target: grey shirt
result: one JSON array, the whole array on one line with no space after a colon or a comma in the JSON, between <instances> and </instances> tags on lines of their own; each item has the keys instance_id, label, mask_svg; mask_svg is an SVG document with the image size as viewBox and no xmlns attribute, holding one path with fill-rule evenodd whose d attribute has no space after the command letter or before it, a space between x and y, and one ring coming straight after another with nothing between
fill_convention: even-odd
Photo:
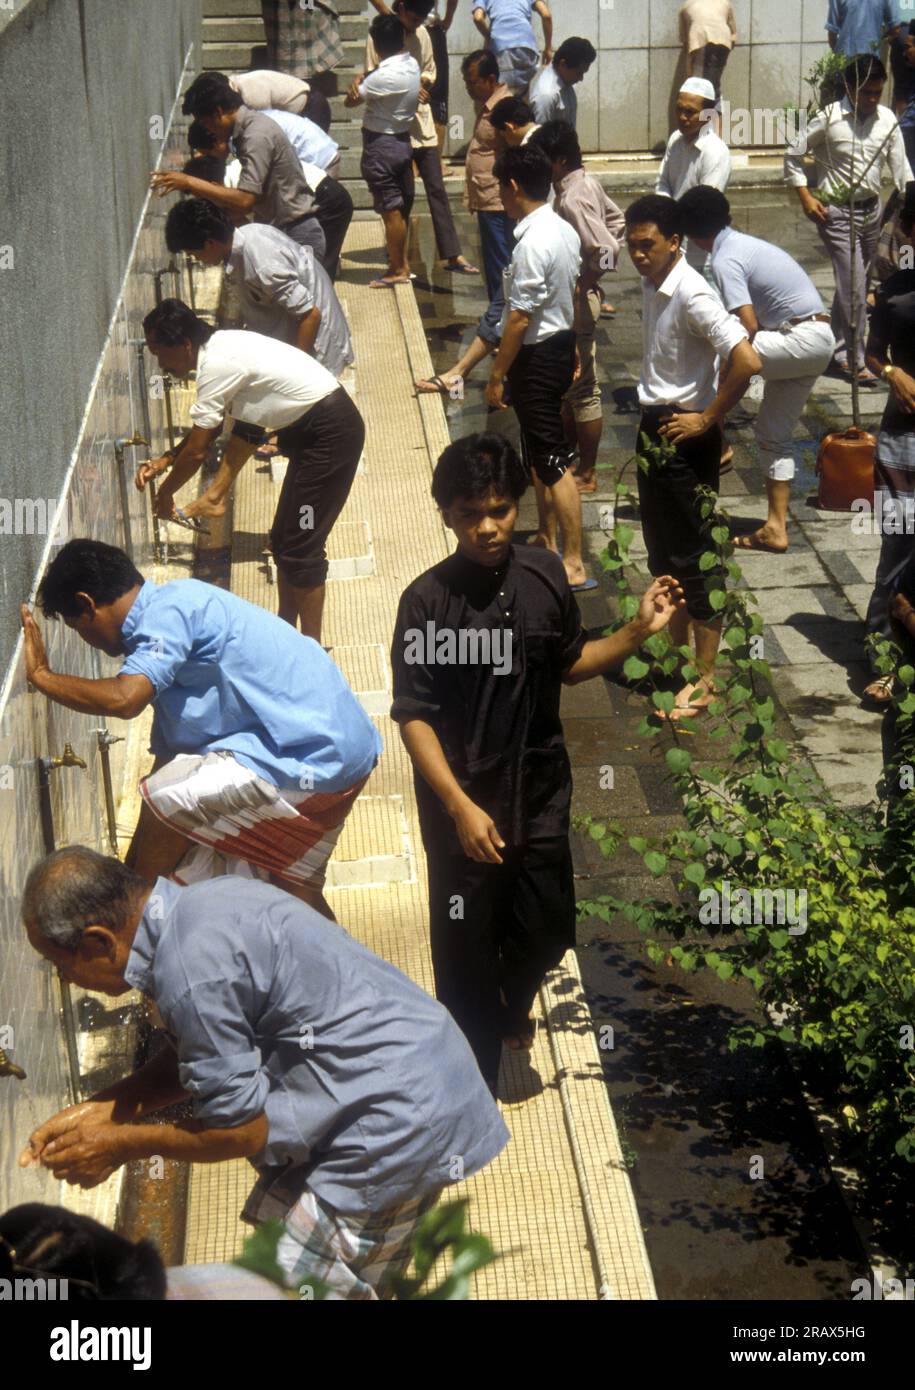
<instances>
[{"instance_id":1,"label":"grey shirt","mask_svg":"<svg viewBox=\"0 0 915 1390\"><path fill-rule=\"evenodd\" d=\"M789 319L810 317L825 312L824 302L809 276L789 254L778 246L728 227L720 231L713 244L709 266L726 308L730 313L743 306L751 305L761 328L769 331L776 330Z\"/></svg>"},{"instance_id":2,"label":"grey shirt","mask_svg":"<svg viewBox=\"0 0 915 1390\"><path fill-rule=\"evenodd\" d=\"M464 1037L446 1009L396 969L298 899L267 883L227 875L185 888L159 877L139 921L124 978L154 1001L176 1048L181 1083L192 1099L194 1118L209 1127L234 1127L265 1113L269 1128L267 1144L252 1162L260 1171L284 1168L283 1183L293 1202L306 1186L342 1214L366 1217L418 1199L478 1171L499 1153L510 1136Z\"/></svg>"},{"instance_id":3,"label":"grey shirt","mask_svg":"<svg viewBox=\"0 0 915 1390\"><path fill-rule=\"evenodd\" d=\"M242 169L238 184L239 191L253 193L258 196L253 211L258 220L282 227L315 213L315 200L304 176L298 156L276 121L243 105L237 110L232 138Z\"/></svg>"},{"instance_id":4,"label":"grey shirt","mask_svg":"<svg viewBox=\"0 0 915 1390\"><path fill-rule=\"evenodd\" d=\"M245 325L249 329L295 346L300 318L316 306L320 311L321 319L314 347L314 357L336 377L355 360L348 325L328 274L316 260L312 249L298 244L280 229L259 223L251 223L234 229L232 246L226 269L238 286Z\"/></svg>"}]
</instances>

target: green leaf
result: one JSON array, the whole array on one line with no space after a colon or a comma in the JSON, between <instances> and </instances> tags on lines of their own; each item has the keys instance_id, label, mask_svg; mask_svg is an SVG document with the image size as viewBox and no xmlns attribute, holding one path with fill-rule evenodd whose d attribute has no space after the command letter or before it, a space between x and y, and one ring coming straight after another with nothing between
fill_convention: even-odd
<instances>
[{"instance_id":1,"label":"green leaf","mask_svg":"<svg viewBox=\"0 0 915 1390\"><path fill-rule=\"evenodd\" d=\"M723 961L716 966L716 973L721 980L725 981L731 978L734 974L734 966L729 962Z\"/></svg>"},{"instance_id":2,"label":"green leaf","mask_svg":"<svg viewBox=\"0 0 915 1390\"><path fill-rule=\"evenodd\" d=\"M682 773L688 770L691 765L691 755L688 750L678 747L668 749L665 755L665 760L670 770L676 774Z\"/></svg>"},{"instance_id":3,"label":"green leaf","mask_svg":"<svg viewBox=\"0 0 915 1390\"><path fill-rule=\"evenodd\" d=\"M699 568L701 572L706 572L714 568L718 562L718 557L716 553L711 551L707 551L702 554L699 559Z\"/></svg>"},{"instance_id":4,"label":"green leaf","mask_svg":"<svg viewBox=\"0 0 915 1390\"><path fill-rule=\"evenodd\" d=\"M915 681L915 668L907 664L900 667L896 672L897 678L904 687L910 687Z\"/></svg>"},{"instance_id":5,"label":"green leaf","mask_svg":"<svg viewBox=\"0 0 915 1390\"><path fill-rule=\"evenodd\" d=\"M715 589L708 594L709 603L713 610L717 612L723 609L727 601L727 596L725 591L720 589Z\"/></svg>"},{"instance_id":6,"label":"green leaf","mask_svg":"<svg viewBox=\"0 0 915 1390\"><path fill-rule=\"evenodd\" d=\"M591 838L598 841L603 839L606 834L607 828L605 824L601 823L592 823L589 827L589 834Z\"/></svg>"},{"instance_id":7,"label":"green leaf","mask_svg":"<svg viewBox=\"0 0 915 1390\"><path fill-rule=\"evenodd\" d=\"M704 882L706 875L705 867L699 863L695 862L689 864L685 867L683 875L686 880L696 885L700 885Z\"/></svg>"},{"instance_id":8,"label":"green leaf","mask_svg":"<svg viewBox=\"0 0 915 1390\"><path fill-rule=\"evenodd\" d=\"M666 871L668 861L666 856L657 851L650 851L644 855L644 862L649 871L654 877L658 877Z\"/></svg>"},{"instance_id":9,"label":"green leaf","mask_svg":"<svg viewBox=\"0 0 915 1390\"><path fill-rule=\"evenodd\" d=\"M669 713L673 709L675 701L675 696L673 692L667 691L655 691L652 695L652 702L658 710Z\"/></svg>"},{"instance_id":10,"label":"green leaf","mask_svg":"<svg viewBox=\"0 0 915 1390\"><path fill-rule=\"evenodd\" d=\"M635 655L631 655L625 662L623 668L623 672L627 679L634 681L640 680L648 674L650 670L649 664Z\"/></svg>"},{"instance_id":11,"label":"green leaf","mask_svg":"<svg viewBox=\"0 0 915 1390\"><path fill-rule=\"evenodd\" d=\"M781 951L790 940L788 931L778 930L769 933L769 943L773 950Z\"/></svg>"}]
</instances>

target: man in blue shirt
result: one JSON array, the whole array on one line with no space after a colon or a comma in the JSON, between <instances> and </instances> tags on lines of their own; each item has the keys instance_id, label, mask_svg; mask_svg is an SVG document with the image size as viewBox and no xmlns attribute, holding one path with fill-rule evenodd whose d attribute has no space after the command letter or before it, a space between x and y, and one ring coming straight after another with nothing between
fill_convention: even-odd
<instances>
[{"instance_id":1,"label":"man in blue shirt","mask_svg":"<svg viewBox=\"0 0 915 1390\"><path fill-rule=\"evenodd\" d=\"M117 676L92 680L51 671L37 625L23 604L26 673L31 683L55 702L83 713L130 719L154 705L151 745L155 768L139 785L144 805L126 861L146 878L171 875L184 884L227 871L261 873L333 918L322 892L326 866L346 817L382 751L380 737L338 670L319 644L279 618L222 589L192 579L158 585L145 581L123 550L83 538L66 544L53 559L38 590L38 602L47 618L58 616L93 648L126 660Z\"/></svg>"},{"instance_id":2,"label":"man in blue shirt","mask_svg":"<svg viewBox=\"0 0 915 1390\"><path fill-rule=\"evenodd\" d=\"M76 845L50 855L31 869L21 909L31 945L73 984L114 997L136 987L157 1006L170 1042L145 1066L81 1104L63 1110L32 1132L19 1165L39 1163L67 1183L92 1188L125 1162L157 1155L188 1163L250 1158L260 1177L242 1216L253 1222L286 1219L276 1258L292 1288L320 1279L335 1299L376 1299L390 1294L392 1277L406 1270L417 1221L450 1183L468 1178L494 1159L510 1137L467 1044L445 1008L334 924L272 886L224 876L189 888L159 878L152 885L117 860ZM150 1123L148 1117L179 1101L190 1102L191 1118Z\"/></svg>"},{"instance_id":3,"label":"man in blue shirt","mask_svg":"<svg viewBox=\"0 0 915 1390\"><path fill-rule=\"evenodd\" d=\"M825 27L828 34L828 41L833 51L843 54L850 58L878 52L885 33L894 38L902 24L899 14L896 0L829 0L829 8Z\"/></svg>"},{"instance_id":4,"label":"man in blue shirt","mask_svg":"<svg viewBox=\"0 0 915 1390\"><path fill-rule=\"evenodd\" d=\"M818 376L827 369L835 349L835 339L823 300L808 275L786 251L763 240L732 229L728 199L717 189L701 185L685 193L678 203L685 235L704 252L711 252L709 270L726 309L740 320L761 362L765 387L755 427L761 463L765 469L768 506L767 521L752 534L737 537L737 547L782 553L788 549L787 522L791 483L795 473L793 433Z\"/></svg>"},{"instance_id":5,"label":"man in blue shirt","mask_svg":"<svg viewBox=\"0 0 915 1390\"><path fill-rule=\"evenodd\" d=\"M545 0L483 0L473 8L473 19L477 28L488 41L488 47L499 63L500 79L514 94L524 91L537 74L541 63L541 57L532 23L532 15L535 11L541 18L544 34L542 61L544 66L552 61L552 15Z\"/></svg>"}]
</instances>

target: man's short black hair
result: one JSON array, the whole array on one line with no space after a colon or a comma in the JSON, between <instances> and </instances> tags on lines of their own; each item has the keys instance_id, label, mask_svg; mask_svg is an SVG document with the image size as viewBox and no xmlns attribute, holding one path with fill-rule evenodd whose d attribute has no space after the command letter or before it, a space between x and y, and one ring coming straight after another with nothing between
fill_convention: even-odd
<instances>
[{"instance_id":1,"label":"man's short black hair","mask_svg":"<svg viewBox=\"0 0 915 1390\"><path fill-rule=\"evenodd\" d=\"M507 185L512 181L516 182L522 192L529 198L542 202L549 198L552 187L552 166L546 154L530 141L525 145L505 150L496 160L493 167L493 174L500 184Z\"/></svg>"},{"instance_id":2,"label":"man's short black hair","mask_svg":"<svg viewBox=\"0 0 915 1390\"><path fill-rule=\"evenodd\" d=\"M201 250L207 240L211 239L223 243L231 243L234 230L233 225L223 211L207 200L200 198L186 198L181 200L170 209L165 226L165 237L167 248L171 253L197 251Z\"/></svg>"},{"instance_id":3,"label":"man's short black hair","mask_svg":"<svg viewBox=\"0 0 915 1390\"><path fill-rule=\"evenodd\" d=\"M678 201L682 231L685 236L705 238L717 236L731 222L729 202L723 193L717 189L709 186L700 185L688 190Z\"/></svg>"},{"instance_id":4,"label":"man's short black hair","mask_svg":"<svg viewBox=\"0 0 915 1390\"><path fill-rule=\"evenodd\" d=\"M883 82L887 81L887 71L881 60L874 54L862 54L854 57L843 70L843 78L849 88L856 89L873 80L879 80Z\"/></svg>"},{"instance_id":5,"label":"man's short black hair","mask_svg":"<svg viewBox=\"0 0 915 1390\"><path fill-rule=\"evenodd\" d=\"M80 593L88 594L98 606L108 606L136 586L144 583L143 577L127 554L120 548L92 539L73 539L65 544L50 562L37 591L37 603L46 618L76 619L82 610L75 596Z\"/></svg>"},{"instance_id":6,"label":"man's short black hair","mask_svg":"<svg viewBox=\"0 0 915 1390\"><path fill-rule=\"evenodd\" d=\"M679 205L674 199L661 194L648 194L639 198L625 210L625 222L627 231L636 226L654 224L663 236L669 239L676 235L683 236L681 216Z\"/></svg>"},{"instance_id":7,"label":"man's short black hair","mask_svg":"<svg viewBox=\"0 0 915 1390\"><path fill-rule=\"evenodd\" d=\"M427 18L435 6L436 0L397 0L403 9L416 16L424 20Z\"/></svg>"},{"instance_id":8,"label":"man's short black hair","mask_svg":"<svg viewBox=\"0 0 915 1390\"><path fill-rule=\"evenodd\" d=\"M478 78L499 78L500 74L498 63L494 55L488 50L479 49L470 53L463 59L461 67L462 74L467 74L471 67L475 66Z\"/></svg>"},{"instance_id":9,"label":"man's short black hair","mask_svg":"<svg viewBox=\"0 0 915 1390\"><path fill-rule=\"evenodd\" d=\"M553 63L555 68L560 60L572 68L587 67L595 61L597 54L593 44L585 38L574 36L564 40L554 54Z\"/></svg>"},{"instance_id":10,"label":"man's short black hair","mask_svg":"<svg viewBox=\"0 0 915 1390\"><path fill-rule=\"evenodd\" d=\"M188 340L197 347L209 339L216 328L201 319L181 300L174 298L166 298L143 319L144 332L166 346L176 346Z\"/></svg>"},{"instance_id":11,"label":"man's short black hair","mask_svg":"<svg viewBox=\"0 0 915 1390\"><path fill-rule=\"evenodd\" d=\"M62 1208L39 1203L28 1203L11 1208L0 1216L0 1236L5 1244L0 1245L0 1277L67 1280L68 1301L159 1301L165 1299L166 1277L162 1260L152 1243L146 1240L133 1242L88 1217Z\"/></svg>"},{"instance_id":12,"label":"man's short black hair","mask_svg":"<svg viewBox=\"0 0 915 1390\"><path fill-rule=\"evenodd\" d=\"M195 119L191 124L188 130L188 144L192 151L207 152L216 144L216 136L202 125L200 121Z\"/></svg>"},{"instance_id":13,"label":"man's short black hair","mask_svg":"<svg viewBox=\"0 0 915 1390\"><path fill-rule=\"evenodd\" d=\"M235 110L242 105L242 97L230 86L228 78L224 74L216 72L204 72L197 77L188 89L183 100L182 113L196 118L210 114L218 108L225 110Z\"/></svg>"},{"instance_id":14,"label":"man's short black hair","mask_svg":"<svg viewBox=\"0 0 915 1390\"><path fill-rule=\"evenodd\" d=\"M583 168L583 160L579 141L574 127L564 120L556 119L546 123L534 132L529 141L530 145L543 151L551 161L564 161L569 170Z\"/></svg>"},{"instance_id":15,"label":"man's short black hair","mask_svg":"<svg viewBox=\"0 0 915 1390\"><path fill-rule=\"evenodd\" d=\"M491 492L517 501L525 492L528 482L527 474L515 449L505 437L499 434L482 432L470 434L456 440L445 449L439 458L433 473L431 488L433 499L442 510L447 510L460 498L480 499Z\"/></svg>"},{"instance_id":16,"label":"man's short black hair","mask_svg":"<svg viewBox=\"0 0 915 1390\"><path fill-rule=\"evenodd\" d=\"M490 122L496 130L504 130L509 123L516 127L523 127L534 122L534 114L531 108L522 98L515 96L508 96L500 100L492 109L490 113Z\"/></svg>"},{"instance_id":17,"label":"man's short black hair","mask_svg":"<svg viewBox=\"0 0 915 1390\"><path fill-rule=\"evenodd\" d=\"M183 167L183 172L191 176L207 182L224 185L226 172L226 162L212 155L206 154L200 154L186 161Z\"/></svg>"},{"instance_id":18,"label":"man's short black hair","mask_svg":"<svg viewBox=\"0 0 915 1390\"><path fill-rule=\"evenodd\" d=\"M371 24L369 32L376 50L380 58L392 56L402 50L405 43L406 31L400 20L393 14L377 15Z\"/></svg>"}]
</instances>

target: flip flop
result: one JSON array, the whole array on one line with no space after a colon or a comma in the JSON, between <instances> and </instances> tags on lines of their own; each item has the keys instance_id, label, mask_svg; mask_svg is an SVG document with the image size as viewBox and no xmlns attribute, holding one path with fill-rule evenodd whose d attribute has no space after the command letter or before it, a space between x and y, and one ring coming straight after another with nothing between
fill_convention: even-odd
<instances>
[{"instance_id":1,"label":"flip flop","mask_svg":"<svg viewBox=\"0 0 915 1390\"><path fill-rule=\"evenodd\" d=\"M752 534L745 534L733 538L734 549L746 551L760 551L778 555L785 554L789 547L776 547L766 542L759 540Z\"/></svg>"},{"instance_id":2,"label":"flip flop","mask_svg":"<svg viewBox=\"0 0 915 1390\"><path fill-rule=\"evenodd\" d=\"M876 694L863 691L860 698L862 703L868 708L884 710L892 701L895 679L895 675L888 675L879 678L870 683L879 687L880 693Z\"/></svg>"},{"instance_id":3,"label":"flip flop","mask_svg":"<svg viewBox=\"0 0 915 1390\"><path fill-rule=\"evenodd\" d=\"M590 591L599 588L597 579L589 578L582 582L570 586L572 593Z\"/></svg>"},{"instance_id":4,"label":"flip flop","mask_svg":"<svg viewBox=\"0 0 915 1390\"><path fill-rule=\"evenodd\" d=\"M611 306L607 302L602 302L601 307L601 317L608 318L612 318L616 316L617 311L615 307Z\"/></svg>"},{"instance_id":5,"label":"flip flop","mask_svg":"<svg viewBox=\"0 0 915 1390\"><path fill-rule=\"evenodd\" d=\"M177 507L175 516L166 519L171 523L196 532L199 534L209 535L211 530L203 524L201 519L197 517L187 517L183 509Z\"/></svg>"},{"instance_id":6,"label":"flip flop","mask_svg":"<svg viewBox=\"0 0 915 1390\"><path fill-rule=\"evenodd\" d=\"M382 278L375 279L369 282L369 288L376 289L383 288L393 290L399 284L408 284L416 277L412 276L408 279L389 280Z\"/></svg>"},{"instance_id":7,"label":"flip flop","mask_svg":"<svg viewBox=\"0 0 915 1390\"><path fill-rule=\"evenodd\" d=\"M454 265L446 264L444 268L451 273L465 275L480 275L480 269L469 265Z\"/></svg>"},{"instance_id":8,"label":"flip flop","mask_svg":"<svg viewBox=\"0 0 915 1390\"><path fill-rule=\"evenodd\" d=\"M436 374L416 384L417 388L415 394L416 396L437 394L450 397L450 389L442 377ZM419 389L419 385L428 385L435 386L435 391L423 391Z\"/></svg>"}]
</instances>

